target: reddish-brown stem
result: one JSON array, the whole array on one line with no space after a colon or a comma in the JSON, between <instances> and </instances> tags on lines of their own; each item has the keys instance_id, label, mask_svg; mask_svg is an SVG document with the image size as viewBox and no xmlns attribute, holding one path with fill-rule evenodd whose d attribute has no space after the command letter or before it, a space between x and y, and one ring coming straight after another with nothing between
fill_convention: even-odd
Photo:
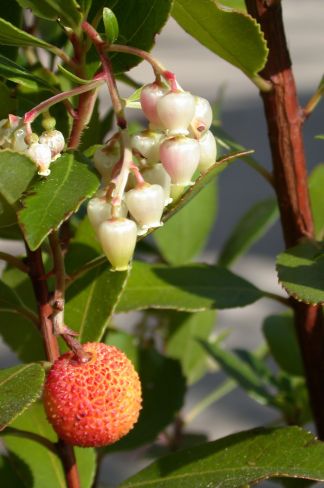
<instances>
[{"instance_id":1,"label":"reddish-brown stem","mask_svg":"<svg viewBox=\"0 0 324 488\"><path fill-rule=\"evenodd\" d=\"M53 362L58 358L60 353L57 340L54 334L53 327L53 323L51 318L53 311L51 304L51 297L48 288L47 283L43 278L45 271L42 257L41 248L31 252L26 242L27 259L29 267L29 272L38 306L38 310L40 323L40 329L42 334L47 360ZM68 488L80 488L80 482L73 447L64 443L61 439L58 445L61 459L65 469Z\"/></svg>"},{"instance_id":2,"label":"reddish-brown stem","mask_svg":"<svg viewBox=\"0 0 324 488\"><path fill-rule=\"evenodd\" d=\"M265 111L272 156L274 179L285 242L287 247L295 246L302 237L313 238L314 229L307 184L307 174L302 132L303 115L297 99L296 88L286 41L282 16L281 2L276 1L252 0L246 0L248 12L259 22L267 40L269 49L268 61L264 69L260 74L267 80L271 82L273 87L271 91L261 93ZM305 371L313 413L319 437L324 440L324 327L321 309L291 300L295 315L295 322L304 363Z\"/></svg>"},{"instance_id":3,"label":"reddish-brown stem","mask_svg":"<svg viewBox=\"0 0 324 488\"><path fill-rule=\"evenodd\" d=\"M92 25L85 21L81 24L83 29L89 38L93 43L98 53L100 60L102 64L103 71L112 103L113 107L116 117L117 124L120 129L125 129L127 126L127 122L125 118L124 113L122 102L118 92L118 90L112 68L111 62L105 53L105 43L102 39L99 34Z\"/></svg>"},{"instance_id":4,"label":"reddish-brown stem","mask_svg":"<svg viewBox=\"0 0 324 488\"><path fill-rule=\"evenodd\" d=\"M69 149L75 149L79 146L83 130L84 130L91 117L95 103L97 94L97 90L93 90L82 94L79 98L79 102L77 112L77 116L74 120L73 126L71 132L68 145Z\"/></svg>"}]
</instances>

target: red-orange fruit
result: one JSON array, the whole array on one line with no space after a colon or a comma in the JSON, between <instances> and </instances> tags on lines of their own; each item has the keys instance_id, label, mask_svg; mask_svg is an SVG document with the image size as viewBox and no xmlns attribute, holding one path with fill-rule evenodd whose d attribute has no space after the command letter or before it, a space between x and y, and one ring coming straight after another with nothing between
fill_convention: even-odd
<instances>
[{"instance_id":1,"label":"red-orange fruit","mask_svg":"<svg viewBox=\"0 0 324 488\"><path fill-rule=\"evenodd\" d=\"M44 404L48 419L61 439L70 444L85 447L100 447L114 443L129 432L137 421L141 407L141 385L138 375L130 361L123 352L115 347L106 345L102 343L85 343L82 348L89 354L90 358L88 362L82 363L73 352L65 353L56 360L50 370L45 383L44 394Z\"/></svg>"}]
</instances>

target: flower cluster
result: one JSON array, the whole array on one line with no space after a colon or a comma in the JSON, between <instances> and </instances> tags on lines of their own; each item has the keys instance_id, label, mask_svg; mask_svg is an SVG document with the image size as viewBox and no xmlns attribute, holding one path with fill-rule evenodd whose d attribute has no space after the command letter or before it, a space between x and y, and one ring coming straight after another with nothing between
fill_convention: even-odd
<instances>
[{"instance_id":1,"label":"flower cluster","mask_svg":"<svg viewBox=\"0 0 324 488\"><path fill-rule=\"evenodd\" d=\"M14 151L24 153L36 164L39 176L48 176L50 173L50 164L58 158L64 148L65 142L63 134L59 131L54 129L46 130L39 136L35 133L28 131L28 126L23 123L21 118L14 115L9 115L8 119L4 119L0 121L0 149L11 149Z\"/></svg>"},{"instance_id":2,"label":"flower cluster","mask_svg":"<svg viewBox=\"0 0 324 488\"><path fill-rule=\"evenodd\" d=\"M109 140L106 146L97 150L93 158L94 165L102 177L102 188L88 204L88 217L96 233L105 254L115 270L126 270L134 253L137 237L145 234L151 229L162 225L161 218L165 207L180 196L189 185L193 184L192 177L197 170L204 174L216 160L216 145L214 137L209 129L212 122L212 110L207 100L182 90L174 79L171 88L157 80L155 82L144 86L141 91L140 100L141 108L149 122L149 128L130 137L125 136L122 140L119 133Z\"/></svg>"}]
</instances>

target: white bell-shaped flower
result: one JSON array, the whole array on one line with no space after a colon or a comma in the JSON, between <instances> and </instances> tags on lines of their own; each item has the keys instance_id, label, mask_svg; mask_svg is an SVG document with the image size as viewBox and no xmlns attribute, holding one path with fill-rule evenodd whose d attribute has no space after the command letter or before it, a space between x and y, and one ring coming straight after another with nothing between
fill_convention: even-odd
<instances>
[{"instance_id":1,"label":"white bell-shaped flower","mask_svg":"<svg viewBox=\"0 0 324 488\"><path fill-rule=\"evenodd\" d=\"M52 160L51 151L48 145L37 143L32 143L26 152L29 157L34 161L37 166L38 170L38 174L42 176L48 176L50 173L49 165L50 166Z\"/></svg>"},{"instance_id":2,"label":"white bell-shaped flower","mask_svg":"<svg viewBox=\"0 0 324 488\"><path fill-rule=\"evenodd\" d=\"M195 103L195 109L194 116L190 124L190 127L193 133L193 135L198 136L203 133L207 131L210 127L212 122L213 116L211 107L209 102L204 98L197 96L194 97Z\"/></svg>"},{"instance_id":3,"label":"white bell-shaped flower","mask_svg":"<svg viewBox=\"0 0 324 488\"><path fill-rule=\"evenodd\" d=\"M148 229L158 227L162 225L161 220L162 213L163 213L165 197L163 189L160 185L155 184L151 185L147 182L142 185L125 193L125 198L126 204L130 213L137 223L139 227L138 231L138 235L142 235L146 233Z\"/></svg>"},{"instance_id":4,"label":"white bell-shaped flower","mask_svg":"<svg viewBox=\"0 0 324 488\"><path fill-rule=\"evenodd\" d=\"M211 165L212 166L216 161L217 149L215 138L211 131L208 130L198 141L200 149L200 158L198 168L201 173L205 173Z\"/></svg>"},{"instance_id":5,"label":"white bell-shaped flower","mask_svg":"<svg viewBox=\"0 0 324 488\"><path fill-rule=\"evenodd\" d=\"M192 183L191 179L196 169L197 169L200 157L200 149L198 141L194 139L182 136L179 136L164 140L160 147L160 159L164 167L170 176L172 184L187 185L193 184Z\"/></svg>"},{"instance_id":6,"label":"white bell-shaped flower","mask_svg":"<svg viewBox=\"0 0 324 488\"><path fill-rule=\"evenodd\" d=\"M161 127L161 122L157 110L157 103L160 98L165 94L167 90L162 86L156 83L152 83L144 86L141 91L140 100L141 106L144 113L148 120L156 127Z\"/></svg>"},{"instance_id":7,"label":"white bell-shaped flower","mask_svg":"<svg viewBox=\"0 0 324 488\"><path fill-rule=\"evenodd\" d=\"M111 264L114 270L119 271L127 270L130 262L133 256L137 238L137 227L134 221L124 218L114 218L103 222L98 229L98 234L101 245L104 252Z\"/></svg>"},{"instance_id":8,"label":"white bell-shaped flower","mask_svg":"<svg viewBox=\"0 0 324 488\"><path fill-rule=\"evenodd\" d=\"M12 149L17 152L25 152L28 148L28 146L25 141L26 133L25 129L23 128L18 128L14 133L12 139Z\"/></svg>"},{"instance_id":9,"label":"white bell-shaped flower","mask_svg":"<svg viewBox=\"0 0 324 488\"><path fill-rule=\"evenodd\" d=\"M63 150L64 149L65 141L63 134L59 131L55 129L52 130L44 131L40 137L39 139L39 143L48 145L51 151L52 159L53 160L58 158Z\"/></svg>"},{"instance_id":10,"label":"white bell-shaped flower","mask_svg":"<svg viewBox=\"0 0 324 488\"><path fill-rule=\"evenodd\" d=\"M113 167L118 161L120 157L120 149L119 144L116 140L114 143L111 143L97 150L94 154L93 159L94 165L97 170L105 180L107 183L111 179L112 171Z\"/></svg>"},{"instance_id":11,"label":"white bell-shaped flower","mask_svg":"<svg viewBox=\"0 0 324 488\"><path fill-rule=\"evenodd\" d=\"M145 168L142 173L143 177L145 181L153 185L154 184L160 185L163 189L164 193L164 206L168 205L172 202L172 198L170 198L171 180L170 176L165 169L161 163L158 163L153 166L149 168Z\"/></svg>"},{"instance_id":12,"label":"white bell-shaped flower","mask_svg":"<svg viewBox=\"0 0 324 488\"><path fill-rule=\"evenodd\" d=\"M146 159L148 164L151 165L157 163L159 160L159 146L163 133L150 130L145 130L132 136L131 143L133 149L137 151L140 155Z\"/></svg>"},{"instance_id":13,"label":"white bell-shaped flower","mask_svg":"<svg viewBox=\"0 0 324 488\"><path fill-rule=\"evenodd\" d=\"M105 221L111 218L112 212L112 205L103 198L97 197L93 197L95 198L90 199L87 206L87 214L90 222L95 231L97 232L100 225ZM127 213L127 209L126 205L123 201L119 209L119 217L126 217Z\"/></svg>"},{"instance_id":14,"label":"white bell-shaped flower","mask_svg":"<svg viewBox=\"0 0 324 488\"><path fill-rule=\"evenodd\" d=\"M167 129L169 134L179 134L188 135L188 127L195 113L195 101L193 95L188 92L174 92L170 91L159 99L157 103L157 113L165 129Z\"/></svg>"}]
</instances>

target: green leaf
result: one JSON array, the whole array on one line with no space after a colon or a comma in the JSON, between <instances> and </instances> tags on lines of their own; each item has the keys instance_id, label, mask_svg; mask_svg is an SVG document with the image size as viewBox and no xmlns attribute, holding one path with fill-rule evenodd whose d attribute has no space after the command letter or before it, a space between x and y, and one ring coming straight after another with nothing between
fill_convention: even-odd
<instances>
[{"instance_id":1,"label":"green leaf","mask_svg":"<svg viewBox=\"0 0 324 488\"><path fill-rule=\"evenodd\" d=\"M59 64L57 67L58 69L67 79L75 84L80 85L87 84L92 80L84 79L83 79L79 77L65 68L62 64Z\"/></svg>"},{"instance_id":2,"label":"green leaf","mask_svg":"<svg viewBox=\"0 0 324 488\"><path fill-rule=\"evenodd\" d=\"M16 8L12 8L12 0L2 0L1 3L2 10L1 17L12 24L18 27L22 26L23 15L22 14L22 10L17 4ZM0 46L0 53L5 56L13 60L16 60L18 53L18 47L6 46Z\"/></svg>"},{"instance_id":3,"label":"green leaf","mask_svg":"<svg viewBox=\"0 0 324 488\"><path fill-rule=\"evenodd\" d=\"M259 25L251 16L245 13L221 8L222 7L212 0L175 0L173 7L172 14L175 19L184 30L206 47L216 54L240 69L248 76L253 79L257 74L263 68L266 62L268 51L264 37Z\"/></svg>"},{"instance_id":4,"label":"green leaf","mask_svg":"<svg viewBox=\"0 0 324 488\"><path fill-rule=\"evenodd\" d=\"M0 83L0 119L8 118L7 117L9 113L14 113L16 112L16 108L17 106L16 101L11 92L4 83Z\"/></svg>"},{"instance_id":5,"label":"green leaf","mask_svg":"<svg viewBox=\"0 0 324 488\"><path fill-rule=\"evenodd\" d=\"M141 445L154 441L159 433L169 425L174 419L177 413L182 407L186 390L185 379L181 371L180 365L178 361L173 359L164 357L151 347L147 349L141 349L138 354L137 369L141 379L143 399L143 407L138 422L130 433L123 439L114 445L105 449L106 451L125 450L133 449Z\"/></svg>"},{"instance_id":6,"label":"green leaf","mask_svg":"<svg viewBox=\"0 0 324 488\"><path fill-rule=\"evenodd\" d=\"M113 10L118 22L119 28L119 35L117 41L120 44L128 45L142 49L146 51L150 51L154 45L155 36L160 32L168 18L172 4L172 0L165 0L161 1L157 0L141 0L140 2L136 0L128 0L125 7L125 0L93 0L92 6L89 18L93 18L98 11L102 11L103 7L107 7ZM111 53L111 57L115 74L116 73L127 71L132 67L140 63L143 59L127 54Z\"/></svg>"},{"instance_id":7,"label":"green leaf","mask_svg":"<svg viewBox=\"0 0 324 488\"><path fill-rule=\"evenodd\" d=\"M113 11L107 7L104 7L103 12L103 21L107 40L111 43L113 43L117 40L119 32L119 28L117 19Z\"/></svg>"},{"instance_id":8,"label":"green leaf","mask_svg":"<svg viewBox=\"0 0 324 488\"><path fill-rule=\"evenodd\" d=\"M158 460L120 485L120 488L178 488L207 487L236 488L245 486L250 483L256 483L266 479L279 477L296 478L324 481L324 445L311 434L298 427L288 427L275 429L256 429L228 436L222 439L175 453Z\"/></svg>"},{"instance_id":9,"label":"green leaf","mask_svg":"<svg viewBox=\"0 0 324 488\"><path fill-rule=\"evenodd\" d=\"M20 314L22 316L26 319L32 321L37 317L29 308L25 306L21 299L14 289L7 285L2 281L0 281L0 312L8 312Z\"/></svg>"},{"instance_id":10,"label":"green leaf","mask_svg":"<svg viewBox=\"0 0 324 488\"><path fill-rule=\"evenodd\" d=\"M303 364L300 351L294 326L294 322L292 316L286 314L284 315L272 315L266 318L263 324L263 332L269 346L271 353L275 360L282 369L292 375L302 376L304 375Z\"/></svg>"},{"instance_id":11,"label":"green leaf","mask_svg":"<svg viewBox=\"0 0 324 488\"><path fill-rule=\"evenodd\" d=\"M205 373L207 369L207 357L206 353L200 345L199 340L208 340L209 336L214 328L216 319L215 311L207 311L191 314L180 312L170 312L167 317L168 321L166 342L165 349L165 354L179 360L188 383L190 385L198 381Z\"/></svg>"},{"instance_id":12,"label":"green leaf","mask_svg":"<svg viewBox=\"0 0 324 488\"><path fill-rule=\"evenodd\" d=\"M261 404L274 405L273 396L268 392L266 383L261 375L246 361L237 355L229 351L224 350L217 344L211 344L201 340L201 343L204 348L217 363L219 363L226 373L232 378L253 398Z\"/></svg>"},{"instance_id":13,"label":"green leaf","mask_svg":"<svg viewBox=\"0 0 324 488\"><path fill-rule=\"evenodd\" d=\"M241 307L254 302L262 297L262 292L248 282L224 268L200 264L174 267L159 265L152 265L142 262L134 262L127 285L117 308L118 312L123 312L151 308L157 308L174 309L186 311L203 311L209 309L215 309Z\"/></svg>"},{"instance_id":14,"label":"green leaf","mask_svg":"<svg viewBox=\"0 0 324 488\"><path fill-rule=\"evenodd\" d=\"M94 230L87 216L78 224L76 234L71 240L66 258L66 271L68 275L75 272L83 265L95 258L103 252ZM107 265L107 258L101 263Z\"/></svg>"},{"instance_id":15,"label":"green leaf","mask_svg":"<svg viewBox=\"0 0 324 488\"><path fill-rule=\"evenodd\" d=\"M220 254L218 264L224 266L229 266L261 237L265 234L269 227L274 223L278 216L278 209L276 200L271 197L253 205L241 218L234 228L224 244Z\"/></svg>"},{"instance_id":16,"label":"green leaf","mask_svg":"<svg viewBox=\"0 0 324 488\"><path fill-rule=\"evenodd\" d=\"M21 233L17 224L17 220L16 213L14 207L7 203L3 196L0 193L0 237L8 239L16 239L21 237Z\"/></svg>"},{"instance_id":17,"label":"green leaf","mask_svg":"<svg viewBox=\"0 0 324 488\"><path fill-rule=\"evenodd\" d=\"M112 345L118 348L123 351L133 364L136 370L140 369L139 368L139 353L138 342L139 342L137 337L121 330L108 329L104 341L105 344Z\"/></svg>"},{"instance_id":18,"label":"green leaf","mask_svg":"<svg viewBox=\"0 0 324 488\"><path fill-rule=\"evenodd\" d=\"M191 201L175 215L160 229L154 232L154 238L161 253L167 262L178 265L187 263L199 253L203 248L214 223L216 212L216 188L215 184L210 183Z\"/></svg>"},{"instance_id":19,"label":"green leaf","mask_svg":"<svg viewBox=\"0 0 324 488\"><path fill-rule=\"evenodd\" d=\"M323 196L324 178L324 164L319 164L321 165L316 166L312 172L309 177L309 187L312 210L314 221L315 231L315 235L318 240L324 239L324 200Z\"/></svg>"},{"instance_id":20,"label":"green leaf","mask_svg":"<svg viewBox=\"0 0 324 488\"><path fill-rule=\"evenodd\" d=\"M19 65L4 56L0 54L0 76L4 77L4 78L19 84L34 88L38 86L47 89L52 90L52 87L44 80L40 78L33 74L22 66Z\"/></svg>"},{"instance_id":21,"label":"green leaf","mask_svg":"<svg viewBox=\"0 0 324 488\"><path fill-rule=\"evenodd\" d=\"M113 272L110 268L107 261L107 263L96 268L87 273L81 278L73 283L67 288L66 298L65 319L70 328L80 333L79 338L80 342L95 341L99 341L102 337L111 319L127 281L128 276L128 272Z\"/></svg>"},{"instance_id":22,"label":"green leaf","mask_svg":"<svg viewBox=\"0 0 324 488\"><path fill-rule=\"evenodd\" d=\"M0 44L12 46L25 47L31 46L34 47L42 47L46 49L53 47L48 43L18 28L9 22L2 18L0 18Z\"/></svg>"},{"instance_id":23,"label":"green leaf","mask_svg":"<svg viewBox=\"0 0 324 488\"><path fill-rule=\"evenodd\" d=\"M11 205L19 199L28 186L35 174L35 165L27 156L7 150L0 150L0 192Z\"/></svg>"},{"instance_id":24,"label":"green leaf","mask_svg":"<svg viewBox=\"0 0 324 488\"><path fill-rule=\"evenodd\" d=\"M75 0L17 0L19 5L24 8L31 9L34 14L39 17L50 20L55 20L59 19L65 24L70 27L74 28L78 26L81 20L81 15L78 4Z\"/></svg>"},{"instance_id":25,"label":"green leaf","mask_svg":"<svg viewBox=\"0 0 324 488\"><path fill-rule=\"evenodd\" d=\"M23 273L15 268L6 267L1 278L4 282L19 299L22 304L21 309L18 304L11 309L0 309L0 334L5 342L21 361L26 362L31 362L44 360L44 350L43 341L39 329L33 321L30 315L36 310L36 306L34 294L30 279ZM17 315L17 308L19 312Z\"/></svg>"},{"instance_id":26,"label":"green leaf","mask_svg":"<svg viewBox=\"0 0 324 488\"><path fill-rule=\"evenodd\" d=\"M14 464L10 462L9 458L6 456L0 456L0 478L2 483L4 487L21 488L25 488L27 484L24 484L22 480L20 480L16 472ZM29 482L30 480L26 475L25 482L28 478Z\"/></svg>"},{"instance_id":27,"label":"green leaf","mask_svg":"<svg viewBox=\"0 0 324 488\"><path fill-rule=\"evenodd\" d=\"M298 245L285 251L277 256L276 264L279 281L288 294L301 301L311 304L319 304L324 303L324 288L323 284L324 268L324 243L310 241L306 241Z\"/></svg>"},{"instance_id":28,"label":"green leaf","mask_svg":"<svg viewBox=\"0 0 324 488\"><path fill-rule=\"evenodd\" d=\"M0 430L2 430L18 416L22 414L26 408L38 398L41 394L45 375L44 370L40 365L35 363L0 370Z\"/></svg>"},{"instance_id":29,"label":"green leaf","mask_svg":"<svg viewBox=\"0 0 324 488\"><path fill-rule=\"evenodd\" d=\"M98 177L81 155L67 153L62 156L52 165L50 176L45 179L38 180L31 190L31 194L22 200L24 208L18 212L18 220L30 248L33 250L37 249L46 237L53 229L57 229L61 224L65 220L74 212L78 209L81 203L87 198L91 197L99 185L99 181Z\"/></svg>"},{"instance_id":30,"label":"green leaf","mask_svg":"<svg viewBox=\"0 0 324 488\"><path fill-rule=\"evenodd\" d=\"M9 457L12 462L19 477L24 480L32 478L32 484L24 485L29 487L38 488L66 488L66 483L61 461L56 455L42 445L32 440L23 438L8 434L4 431L3 437L7 448L9 451ZM42 404L36 402L14 422L13 427L35 433L45 437L53 442L57 442L57 437L47 420L45 414ZM76 456L80 474L81 488L91 488L94 479L95 467L95 453L93 449L75 448ZM16 459L19 459L20 463L15 463Z\"/></svg>"}]
</instances>

